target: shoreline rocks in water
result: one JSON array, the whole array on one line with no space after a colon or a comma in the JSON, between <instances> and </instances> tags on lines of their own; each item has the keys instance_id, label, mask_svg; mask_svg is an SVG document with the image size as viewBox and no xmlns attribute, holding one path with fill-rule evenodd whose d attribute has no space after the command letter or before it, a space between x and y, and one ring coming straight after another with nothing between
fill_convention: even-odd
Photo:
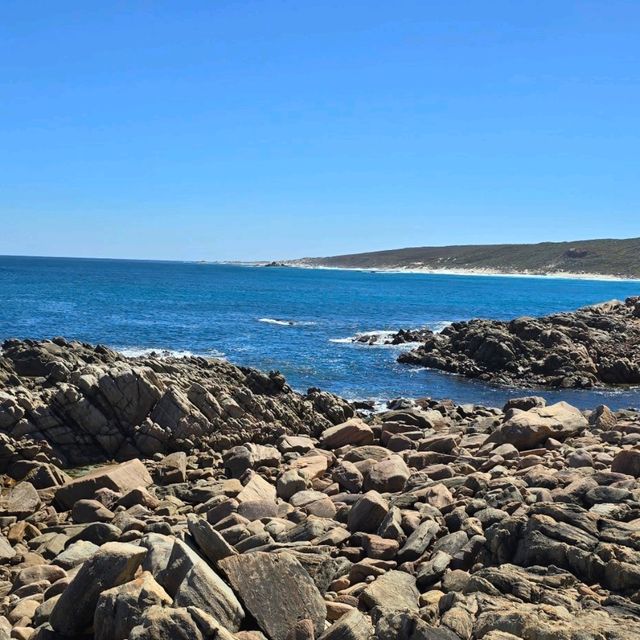
<instances>
[{"instance_id":1,"label":"shoreline rocks in water","mask_svg":"<svg viewBox=\"0 0 640 640\"><path fill-rule=\"evenodd\" d=\"M317 435L322 429L352 417L355 413L349 404L331 394L312 389L306 396L293 392L279 372L263 373L252 369L237 367L225 361L198 357L178 358L154 356L127 358L110 349L57 338L51 341L7 340L0 351L0 429L17 439L23 436L48 443L63 464L77 466L110 459L121 460L180 450L190 452L196 447L209 446L217 450L252 441L257 443L278 433Z\"/></svg>"},{"instance_id":2,"label":"shoreline rocks in water","mask_svg":"<svg viewBox=\"0 0 640 640\"><path fill-rule=\"evenodd\" d=\"M385 344L402 344L406 336L419 337L420 345L398 357L398 362L424 366L488 382L510 386L548 388L590 388L608 385L640 385L640 296L623 301L612 301L566 313L561 313L539 318L522 317L509 322L479 319L451 324L438 333L423 329L417 332L401 331L385 339Z\"/></svg>"},{"instance_id":3,"label":"shoreline rocks in water","mask_svg":"<svg viewBox=\"0 0 640 640\"><path fill-rule=\"evenodd\" d=\"M631 640L640 636L640 413L599 408L585 413L563 402L549 406L540 397L513 398L500 410L426 399L395 403L391 409L364 417L353 415L339 399L318 392L290 398L283 381L264 376L251 417L268 406L272 412L253 431L245 401L245 423L230 415L210 423L190 449L133 456L123 462L66 472L48 442L5 432L0 435L0 457L4 462L0 500L0 637L24 640L174 640L428 640ZM13 344L13 364L3 363L2 392L20 403L22 393L43 403L64 384L84 389L82 379L94 367L111 381L124 365L139 367L109 351L58 341L54 359L46 343ZM250 389L256 372L187 361L164 368L146 359L150 370L182 389L196 380L213 397ZM62 423L71 412L53 414L66 428L67 447L83 452L87 433L77 421ZM139 393L119 416L148 414L148 394ZM60 382L50 378L55 362L69 363L72 372ZM261 441L212 438L213 433L230 434L235 427ZM5 398L2 410L14 418L19 411ZM300 421L282 424L286 409ZM179 420L168 429L182 434L184 427Z\"/></svg>"}]
</instances>

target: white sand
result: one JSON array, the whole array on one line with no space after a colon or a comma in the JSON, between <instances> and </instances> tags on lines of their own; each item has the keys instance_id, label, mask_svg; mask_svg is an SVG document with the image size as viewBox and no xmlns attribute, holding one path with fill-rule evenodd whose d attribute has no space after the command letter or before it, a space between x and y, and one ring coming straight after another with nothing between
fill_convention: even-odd
<instances>
[{"instance_id":1,"label":"white sand","mask_svg":"<svg viewBox=\"0 0 640 640\"><path fill-rule=\"evenodd\" d=\"M640 282L639 278L628 278L610 275L566 272L551 272L543 274L526 272L504 272L486 268L458 269L435 269L427 267L416 267L408 268L400 267L394 268L390 267L372 268L344 267L333 267L316 265L303 262L289 262L286 266L297 268L334 270L355 271L395 274L421 274L467 276L484 276L528 278L563 279L602 281Z\"/></svg>"}]
</instances>

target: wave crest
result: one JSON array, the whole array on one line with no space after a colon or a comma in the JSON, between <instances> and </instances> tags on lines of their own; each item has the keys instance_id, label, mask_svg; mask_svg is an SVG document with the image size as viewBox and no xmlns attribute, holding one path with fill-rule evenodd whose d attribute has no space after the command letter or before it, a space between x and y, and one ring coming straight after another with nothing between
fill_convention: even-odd
<instances>
[{"instance_id":1,"label":"wave crest","mask_svg":"<svg viewBox=\"0 0 640 640\"><path fill-rule=\"evenodd\" d=\"M188 358L193 357L216 358L225 358L225 353L212 349L205 352L193 352L189 350L179 350L159 348L141 347L124 347L120 348L116 347L114 349L124 356L129 358L148 357L152 356L160 359L173 358Z\"/></svg>"},{"instance_id":2,"label":"wave crest","mask_svg":"<svg viewBox=\"0 0 640 640\"><path fill-rule=\"evenodd\" d=\"M259 318L257 322L282 326L312 326L316 324L316 322L310 321L298 321L282 319L264 317L266 318Z\"/></svg>"}]
</instances>

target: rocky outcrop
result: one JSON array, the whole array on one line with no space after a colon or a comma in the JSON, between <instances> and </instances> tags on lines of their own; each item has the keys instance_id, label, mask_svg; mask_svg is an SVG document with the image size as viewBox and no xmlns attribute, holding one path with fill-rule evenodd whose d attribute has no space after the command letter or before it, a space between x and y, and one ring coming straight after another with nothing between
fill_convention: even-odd
<instances>
[{"instance_id":1,"label":"rocky outcrop","mask_svg":"<svg viewBox=\"0 0 640 640\"><path fill-rule=\"evenodd\" d=\"M278 372L265 373L232 365L224 361L199 358L169 358L158 356L127 358L103 346L93 346L58 338L51 341L5 341L0 352L0 429L18 443L20 438L28 438L32 448L45 447L49 457L56 456L63 464L75 466L109 459L124 460L181 450L190 453L199 448L227 449L237 444L274 438L274 434L294 434L317 435L324 429L354 416L353 409L345 402L328 393L314 390L303 396L292 391ZM9 468L17 452L9 450L0 439L0 467ZM38 450L33 450L32 458L37 459Z\"/></svg>"},{"instance_id":2,"label":"rocky outcrop","mask_svg":"<svg viewBox=\"0 0 640 640\"><path fill-rule=\"evenodd\" d=\"M394 402L394 409L364 417L347 416L336 424L325 417L319 429L263 431L261 440L220 448L221 440L206 440L190 451L73 471L73 479L58 469L56 459L25 439L5 438L13 472L47 464L53 484L37 488L30 479L3 475L0 497L0 636L20 639L149 640L186 638L200 640L514 640L630 640L640 637L640 414L630 411L614 412L603 406L585 414L562 402L548 407L540 397L511 399L502 410L427 400ZM321 407L330 398L314 394Z\"/></svg>"},{"instance_id":3,"label":"rocky outcrop","mask_svg":"<svg viewBox=\"0 0 640 640\"><path fill-rule=\"evenodd\" d=\"M623 301L613 301L567 313L562 313L540 318L523 317L507 322L481 319L454 323L438 333L428 332L418 347L399 356L399 362L424 366L494 383L527 387L574 388L587 388L608 385L640 384L640 296ZM387 339L390 343L402 337L398 334Z\"/></svg>"}]
</instances>

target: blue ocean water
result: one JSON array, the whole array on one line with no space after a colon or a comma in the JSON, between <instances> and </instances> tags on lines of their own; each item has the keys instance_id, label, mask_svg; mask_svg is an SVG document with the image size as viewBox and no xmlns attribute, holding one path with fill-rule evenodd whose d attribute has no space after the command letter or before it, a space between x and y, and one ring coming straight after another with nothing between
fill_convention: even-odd
<instances>
[{"instance_id":1,"label":"blue ocean water","mask_svg":"<svg viewBox=\"0 0 640 640\"><path fill-rule=\"evenodd\" d=\"M283 371L291 385L300 391L314 385L351 398L384 400L402 396L428 396L495 406L522 392L487 385L438 372L395 363L398 348L357 346L344 339L362 332L424 326L439 328L448 322L476 317L507 319L522 315L542 315L611 299L640 294L640 282L632 282L383 273L164 262L15 257L0 257L0 337L40 338L62 336L106 345L134 354L153 349L225 357L234 363ZM640 406L640 389L619 392L567 391L542 393L550 399L563 399L586 409L604 401L612 407Z\"/></svg>"}]
</instances>

